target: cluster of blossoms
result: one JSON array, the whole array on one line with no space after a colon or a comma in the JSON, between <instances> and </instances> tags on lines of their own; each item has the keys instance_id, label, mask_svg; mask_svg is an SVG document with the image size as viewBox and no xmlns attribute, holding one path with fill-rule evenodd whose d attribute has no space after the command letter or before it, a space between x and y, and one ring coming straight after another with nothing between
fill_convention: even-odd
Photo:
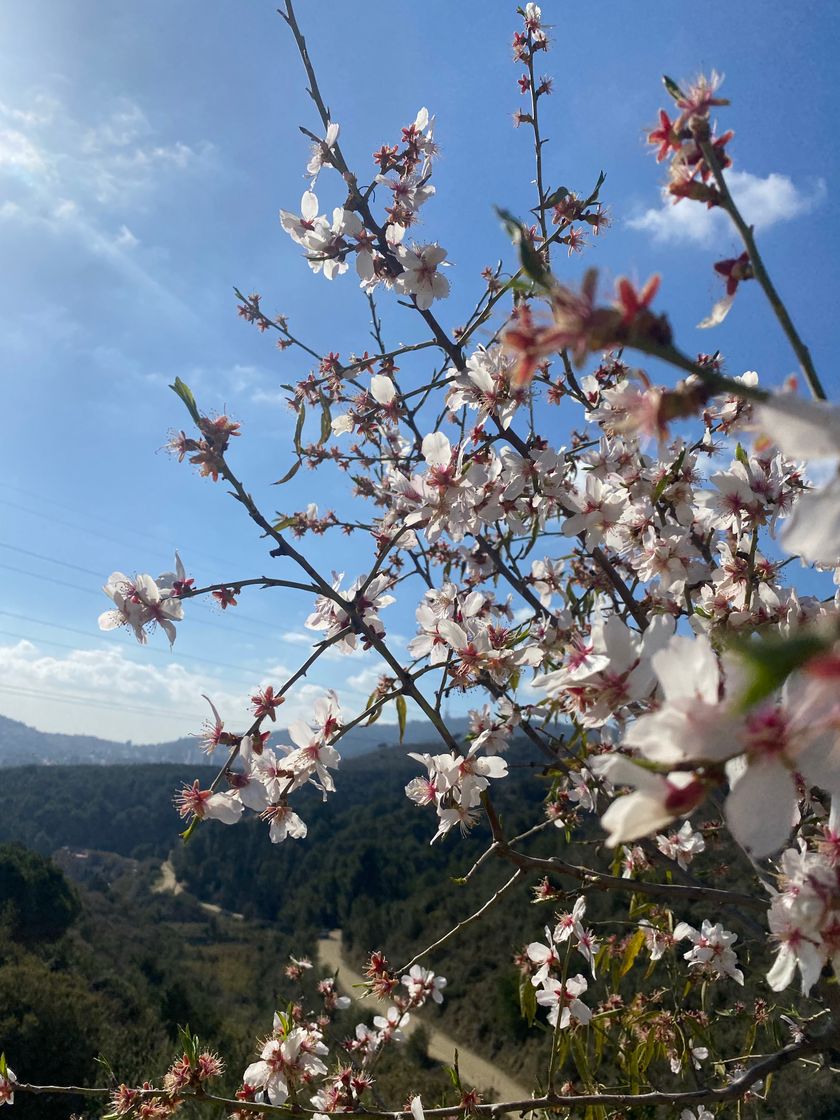
<instances>
[{"instance_id":1,"label":"cluster of blossoms","mask_svg":"<svg viewBox=\"0 0 840 1120\"><path fill-rule=\"evenodd\" d=\"M571 912L558 915L558 922L553 931L546 926L546 943L533 942L526 947L526 956L536 968L530 980L536 990L536 1000L539 1005L549 1008L548 1022L559 1029L565 1029L575 1025L588 1025L593 1013L579 997L587 990L588 982L582 974L567 976L567 963L570 948L574 947L587 961L595 978L595 956L599 945L592 931L582 925L586 905L585 898L579 897ZM566 949L560 949L565 943Z\"/></svg>"},{"instance_id":2,"label":"cluster of blossoms","mask_svg":"<svg viewBox=\"0 0 840 1120\"><path fill-rule=\"evenodd\" d=\"M388 1043L401 1043L405 1041L412 1012L424 1006L430 998L436 1004L443 1003L443 992L447 985L447 979L415 963L401 979L399 985L406 989L406 995L400 995L397 978L388 969L387 962L381 953L372 953L367 971L373 994L389 1002L383 1014L374 1016L372 1026L362 1023L356 1025L354 1037L345 1041L345 1049L352 1053L358 1053L368 1065Z\"/></svg>"},{"instance_id":3,"label":"cluster of blossoms","mask_svg":"<svg viewBox=\"0 0 840 1120\"><path fill-rule=\"evenodd\" d=\"M202 1048L199 1039L191 1034L188 1028L183 1028L180 1033L186 1049L170 1066L163 1078L162 1088L158 1089L148 1082L138 1089L122 1084L111 1093L111 1117L133 1117L139 1120L167 1120L179 1111L186 1097L204 1093L207 1089L208 1082L221 1076L224 1071L224 1064L218 1054Z\"/></svg>"},{"instance_id":4,"label":"cluster of blossoms","mask_svg":"<svg viewBox=\"0 0 840 1120\"><path fill-rule=\"evenodd\" d=\"M780 859L780 890L774 894L768 917L771 935L779 947L775 963L767 978L770 988L779 992L788 987L799 969L803 994L808 994L818 980L825 965L830 962L836 974L840 975L840 821L835 798L827 824L820 830L811 850L802 839L798 848L785 850Z\"/></svg>"},{"instance_id":5,"label":"cluster of blossoms","mask_svg":"<svg viewBox=\"0 0 840 1120\"><path fill-rule=\"evenodd\" d=\"M405 788L406 795L419 806L434 805L438 816L438 828L432 839L433 843L458 825L464 834L478 821L481 793L489 787L490 780L504 778L508 772L507 762L498 756L479 757L480 745L475 741L464 754L442 754L434 755L410 753L410 757L423 764L428 772L425 776L412 779Z\"/></svg>"},{"instance_id":6,"label":"cluster of blossoms","mask_svg":"<svg viewBox=\"0 0 840 1120\"><path fill-rule=\"evenodd\" d=\"M623 745L645 761L661 768L661 772L637 765L624 754L610 753L593 760L593 766L616 784L636 785L636 792L618 797L602 817L611 845L645 835L694 810L712 788L727 780L731 788L725 804L726 821L734 838L759 859L780 849L799 818L799 780L840 795L840 773L835 760L840 712L832 674L824 674L823 663L789 677L779 700L772 698L744 712L737 661L726 675L708 638L701 634L692 639L678 635L650 659L662 692L662 701L650 713L638 717L624 734ZM774 805L773 813L763 812L765 805Z\"/></svg>"},{"instance_id":7,"label":"cluster of blossoms","mask_svg":"<svg viewBox=\"0 0 840 1120\"><path fill-rule=\"evenodd\" d=\"M428 310L434 300L449 296L449 282L441 270L447 254L437 243L405 245L406 232L419 221L419 209L436 191L429 181L437 148L433 138L434 120L424 107L412 123L402 130L401 145L382 145L373 158L379 170L374 183L393 196L382 221L375 221L366 198L356 192L345 206L334 209L331 221L319 212L319 201L311 187L302 196L300 214L280 210L281 227L305 250L309 268L331 280L348 270L350 257L355 254L355 266L362 288L370 293L381 284L413 298L419 310ZM343 159L338 148L339 126L331 123L324 140L318 142L317 151L307 169L315 178L325 164L343 172Z\"/></svg>"},{"instance_id":8,"label":"cluster of blossoms","mask_svg":"<svg viewBox=\"0 0 840 1120\"><path fill-rule=\"evenodd\" d=\"M688 898L706 888L709 869L690 867L707 842L688 820L702 804L719 802L728 831L755 864L782 853L768 924L779 951L767 982L779 992L800 972L804 993L813 990L825 965L840 966L840 892L836 819L816 835L830 797L840 805L840 590L840 408L786 391L768 394L754 370L729 378L721 354L684 355L665 314L652 310L661 282L618 279L612 299L602 302L591 268L576 288L557 282L551 271L552 246L581 251L584 231L605 225L598 184L587 196L543 183L539 105L552 83L535 75L534 60L550 46L538 5L528 3L513 43L521 90L531 103L516 119L533 130L537 160L535 225L504 218L521 256L518 270L484 269L485 288L467 322L450 333L435 319L434 302L449 294L440 245L406 243L432 188L433 122L426 110L374 156L376 176L365 188L344 161L337 126L323 113L324 138L315 137L300 214L281 211L281 223L314 270L332 279L354 266L370 303L378 353L344 360L332 349L290 392L297 418L294 466L332 464L348 474L367 513L358 522L319 513L316 505L270 524L237 481L234 494L280 555L300 562L317 596L305 624L343 654L374 648L387 668L360 718L373 717L393 698L402 724L408 697L428 714L446 749L410 754L426 771L405 786L409 799L438 813L433 842L488 816L495 854L527 869L530 856L511 849L491 800L523 738L539 753L550 788L544 824L559 847L584 813L600 812L608 848L616 849L611 873L553 863L581 883L634 893L633 932L600 950L623 977L643 945L653 965L680 941L690 978L745 982L733 945L739 935L706 918L697 929L665 909L637 909L639 896L699 878ZM307 833L287 799L308 782L331 794L343 724L334 692L316 706L311 721L289 726L289 746L271 746L261 724L272 719L290 683L253 696L254 726L244 735L227 731L215 707L202 739L231 752L215 784L185 786L176 800L182 817L235 823L248 808L266 818L274 841ZM428 999L439 1002L445 982L416 963L400 980L375 953L367 974L385 1012L357 1028L345 1047L363 1066L327 1075L324 1025L345 1003L331 980L321 982L321 1017L281 1016L245 1077L242 1100L279 1105L324 1078L311 1100L319 1115L356 1109L370 1083L367 1068L386 1042L402 1040L410 1013ZM710 110L723 104L715 74L683 90L667 81L677 116L663 112L649 139L670 163L668 193L676 203L724 208L735 218L747 250L714 266L727 292L703 327L719 324L742 282L764 276L753 238L724 185L732 132L715 135ZM573 952L584 956L594 981L598 941L584 925L584 897L521 957L535 999L567 1041L594 1016L582 998L590 981L567 968ZM142 642L156 620L173 641L183 594L194 593L178 559L176 572L155 579L114 574L105 589L116 605L99 620L104 629L128 624ZM678 1047L675 1015L654 1008L657 994L626 1003L616 986L601 1006L652 1054L669 1057L674 1074L705 1061L709 1050L696 1039ZM285 539L285 529L298 539L338 532L367 534L373 553L371 572L342 591L343 574L326 581ZM212 478L234 479L224 455L236 424L203 416L178 382L201 438L175 437L170 447ZM432 336L387 353L373 296L385 289L403 298ZM379 613L414 587L417 630L401 659ZM440 715L445 697L481 690L462 743ZM243 301L242 316L260 329L277 329L282 348L299 346L284 317L268 320L255 296ZM633 350L670 364L686 379L663 387L627 363ZM327 217L313 188L324 167L340 174L345 201ZM822 392L803 343L780 316L812 391ZM508 289L516 294L507 319L474 339ZM786 582L794 556L815 568L805 591ZM583 421L560 445L557 418L574 405ZM303 442L307 405L322 410L318 442ZM212 589L222 607L235 604L243 584ZM809 483L806 464L832 466L822 486ZM835 591L819 595L820 572L834 572ZM547 878L536 890L540 902L559 897ZM703 1105L684 1119L708 1120ZM388 204L379 220L372 207L384 197Z\"/></svg>"},{"instance_id":9,"label":"cluster of blossoms","mask_svg":"<svg viewBox=\"0 0 840 1120\"><path fill-rule=\"evenodd\" d=\"M681 922L675 928L673 934L674 942L689 938L693 947L684 954L690 970L702 976L717 980L728 976L742 986L744 982L743 972L737 967L737 956L731 947L738 935L724 929L720 923L713 924L705 918L699 931L687 923Z\"/></svg>"},{"instance_id":10,"label":"cluster of blossoms","mask_svg":"<svg viewBox=\"0 0 840 1120\"><path fill-rule=\"evenodd\" d=\"M231 438L240 435L240 424L224 415L214 417L200 416L196 422L202 437L197 440L189 437L182 431L172 434L167 444L167 448L181 463L187 456L189 462L198 467L200 476L210 477L214 482L218 481L223 469L224 456Z\"/></svg>"},{"instance_id":11,"label":"cluster of blossoms","mask_svg":"<svg viewBox=\"0 0 840 1120\"><path fill-rule=\"evenodd\" d=\"M337 639L339 635L344 635L334 643L337 651L350 653L356 648L359 620L374 635L381 638L386 631L377 613L394 602L394 597L387 592L392 582L389 577L382 575L369 579L360 576L345 593L340 591L344 573L333 573L332 590L340 593L351 605L357 621L353 620L346 609L327 596L317 597L314 611L306 618L305 625L309 630L324 631L325 640ZM364 649L369 646L369 638L363 642Z\"/></svg>"},{"instance_id":12,"label":"cluster of blossoms","mask_svg":"<svg viewBox=\"0 0 840 1120\"><path fill-rule=\"evenodd\" d=\"M296 1026L291 1016L276 1013L274 1021L274 1030L262 1047L259 1060L248 1066L243 1075L243 1086L238 1096L244 1100L266 1100L273 1105L282 1105L288 1097L312 1082L316 1077L326 1075L327 1067L321 1059L329 1053L320 1030L313 1025Z\"/></svg>"},{"instance_id":13,"label":"cluster of blossoms","mask_svg":"<svg viewBox=\"0 0 840 1120\"><path fill-rule=\"evenodd\" d=\"M194 583L194 579L188 579L180 556L175 552L176 570L162 574L155 579L147 574L136 575L133 579L118 571L111 574L102 590L114 601L114 608L100 614L98 622L100 629L108 631L124 626L130 627L139 643L147 643L147 631L157 625L163 629L172 646L176 636L175 622L183 620L183 606L180 597L190 591Z\"/></svg>"},{"instance_id":14,"label":"cluster of blossoms","mask_svg":"<svg viewBox=\"0 0 840 1120\"><path fill-rule=\"evenodd\" d=\"M307 784L314 785L325 797L336 789L330 771L338 766L341 756L330 743L341 731L340 705L334 690L314 703L311 721L293 721L287 729L293 745L278 744L276 748L268 746L269 734L259 732L259 722L267 716L274 719L274 710L282 701L270 686L252 697L258 728L242 736L228 731L211 701L214 720L208 723L202 737L206 750L210 755L219 743L234 748L223 773L230 789L222 792L200 788L199 781L184 786L174 800L181 817L193 821L214 819L226 824L236 824L247 807L268 822L271 841L277 844L289 837L297 839L307 835L307 825L288 804L289 796Z\"/></svg>"}]
</instances>

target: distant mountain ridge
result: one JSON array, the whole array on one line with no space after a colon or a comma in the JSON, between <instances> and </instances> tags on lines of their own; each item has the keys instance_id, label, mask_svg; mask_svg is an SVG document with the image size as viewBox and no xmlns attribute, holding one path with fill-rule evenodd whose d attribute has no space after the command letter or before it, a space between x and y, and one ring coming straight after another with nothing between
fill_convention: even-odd
<instances>
[{"instance_id":1,"label":"distant mountain ridge","mask_svg":"<svg viewBox=\"0 0 840 1120\"><path fill-rule=\"evenodd\" d=\"M0 767L27 765L68 765L87 764L102 765L152 763L207 764L207 758L195 738L183 738L163 744L141 744L128 740L124 742L106 740L93 736L41 732L19 721L0 716ZM370 727L360 726L349 732L338 746L343 757L355 757L372 751L382 745L395 743L399 733L394 725L376 724ZM428 744L435 739L433 728L418 720L407 723L404 743L413 747ZM467 727L467 720L462 717L449 720L449 728L456 735L462 735ZM276 741L282 742L283 736L281 728L276 735Z\"/></svg>"}]
</instances>

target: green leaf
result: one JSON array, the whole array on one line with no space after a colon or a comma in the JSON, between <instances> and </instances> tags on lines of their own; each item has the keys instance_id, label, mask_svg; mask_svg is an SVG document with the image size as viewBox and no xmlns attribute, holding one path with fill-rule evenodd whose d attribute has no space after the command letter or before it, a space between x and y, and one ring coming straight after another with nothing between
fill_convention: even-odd
<instances>
[{"instance_id":1,"label":"green leaf","mask_svg":"<svg viewBox=\"0 0 840 1120\"><path fill-rule=\"evenodd\" d=\"M196 1066L200 1045L199 1037L192 1034L188 1025L178 1027L179 1040L184 1051L192 1067Z\"/></svg>"},{"instance_id":2,"label":"green leaf","mask_svg":"<svg viewBox=\"0 0 840 1120\"><path fill-rule=\"evenodd\" d=\"M187 843L191 838L193 834L200 822L200 818L194 815L188 826L184 831L180 833L180 837L184 843Z\"/></svg>"},{"instance_id":3,"label":"green leaf","mask_svg":"<svg viewBox=\"0 0 840 1120\"><path fill-rule=\"evenodd\" d=\"M600 170L598 179L592 192L585 202L583 208L585 209L598 200L600 190L606 178L605 172L601 171Z\"/></svg>"},{"instance_id":4,"label":"green leaf","mask_svg":"<svg viewBox=\"0 0 840 1120\"><path fill-rule=\"evenodd\" d=\"M510 212L497 207L497 213L501 219L513 243L518 247L521 267L528 277L536 284L542 288L547 288L551 286L552 280L551 274L547 268L541 255L530 240L525 225Z\"/></svg>"},{"instance_id":5,"label":"green leaf","mask_svg":"<svg viewBox=\"0 0 840 1120\"><path fill-rule=\"evenodd\" d=\"M749 458L745 450L741 444L737 442L735 453L736 460L749 469Z\"/></svg>"},{"instance_id":6,"label":"green leaf","mask_svg":"<svg viewBox=\"0 0 840 1120\"><path fill-rule=\"evenodd\" d=\"M112 1083L116 1084L118 1079L117 1078L110 1062L104 1055L100 1054L94 1057L94 1061L103 1068L108 1078Z\"/></svg>"},{"instance_id":7,"label":"green leaf","mask_svg":"<svg viewBox=\"0 0 840 1120\"><path fill-rule=\"evenodd\" d=\"M462 1093L462 1086L458 1064L458 1052L456 1048L454 1056L454 1061L453 1065L449 1067L445 1067L447 1073L455 1089Z\"/></svg>"},{"instance_id":8,"label":"green leaf","mask_svg":"<svg viewBox=\"0 0 840 1120\"><path fill-rule=\"evenodd\" d=\"M542 256L536 248L529 237L523 233L519 238L518 245L521 265L526 274L534 283L543 288L550 287L551 275L546 267Z\"/></svg>"},{"instance_id":9,"label":"green leaf","mask_svg":"<svg viewBox=\"0 0 840 1120\"><path fill-rule=\"evenodd\" d=\"M545 208L557 205L570 193L567 187L561 186L552 191L545 200L544 204Z\"/></svg>"},{"instance_id":10,"label":"green leaf","mask_svg":"<svg viewBox=\"0 0 840 1120\"><path fill-rule=\"evenodd\" d=\"M571 1035L570 1047L573 1060L580 1076L585 1081L589 1075L589 1066L586 1045L584 1040L585 1036L576 1031Z\"/></svg>"},{"instance_id":11,"label":"green leaf","mask_svg":"<svg viewBox=\"0 0 840 1120\"><path fill-rule=\"evenodd\" d=\"M396 699L396 709L398 718L399 730L399 744L403 744L407 720L407 705L404 695L399 695Z\"/></svg>"},{"instance_id":12,"label":"green leaf","mask_svg":"<svg viewBox=\"0 0 840 1120\"><path fill-rule=\"evenodd\" d=\"M658 502L668 485L675 481L683 464L687 448L683 448L670 470L667 471L663 477L657 484L652 495L652 500L654 503Z\"/></svg>"},{"instance_id":13,"label":"green leaf","mask_svg":"<svg viewBox=\"0 0 840 1120\"><path fill-rule=\"evenodd\" d=\"M305 419L306 412L305 403L301 401L298 407L298 415L294 433L294 447L298 454L302 454L301 445L301 436Z\"/></svg>"},{"instance_id":14,"label":"green leaf","mask_svg":"<svg viewBox=\"0 0 840 1120\"><path fill-rule=\"evenodd\" d=\"M682 99L683 95L677 83L667 75L662 75L662 81L669 95L675 100Z\"/></svg>"},{"instance_id":15,"label":"green leaf","mask_svg":"<svg viewBox=\"0 0 840 1120\"><path fill-rule=\"evenodd\" d=\"M370 726L378 720L381 714L382 706L380 705L373 711L365 722L365 726ZM364 709L369 709L376 699L378 694L376 690L369 695Z\"/></svg>"},{"instance_id":16,"label":"green leaf","mask_svg":"<svg viewBox=\"0 0 840 1120\"><path fill-rule=\"evenodd\" d=\"M773 693L781 686L790 674L816 656L830 648L830 640L813 634L782 638L765 638L733 644L733 647L745 663L747 671L747 684L741 695L738 706L741 711L745 711Z\"/></svg>"},{"instance_id":17,"label":"green leaf","mask_svg":"<svg viewBox=\"0 0 840 1120\"><path fill-rule=\"evenodd\" d=\"M332 421L329 401L325 394L321 393L320 395L321 411L321 425L320 436L318 446L323 446L329 438L332 430L331 425Z\"/></svg>"},{"instance_id":18,"label":"green leaf","mask_svg":"<svg viewBox=\"0 0 840 1120\"><path fill-rule=\"evenodd\" d=\"M194 396L188 385L177 376L175 382L169 386L181 399L187 408L194 422L199 423L200 417Z\"/></svg>"},{"instance_id":19,"label":"green leaf","mask_svg":"<svg viewBox=\"0 0 840 1120\"><path fill-rule=\"evenodd\" d=\"M645 943L645 934L644 930L640 928L634 934L626 945L619 970L619 978L623 977L632 967L642 947Z\"/></svg>"},{"instance_id":20,"label":"green leaf","mask_svg":"<svg viewBox=\"0 0 840 1120\"><path fill-rule=\"evenodd\" d=\"M273 483L273 485L281 485L285 483L295 476L302 464L302 460L298 459L286 473L282 478Z\"/></svg>"},{"instance_id":21,"label":"green leaf","mask_svg":"<svg viewBox=\"0 0 840 1120\"><path fill-rule=\"evenodd\" d=\"M293 515L289 516L283 516L278 514L278 520L273 523L272 528L278 532L282 531L292 525L297 521L297 517Z\"/></svg>"},{"instance_id":22,"label":"green leaf","mask_svg":"<svg viewBox=\"0 0 840 1120\"><path fill-rule=\"evenodd\" d=\"M6 1077L8 1067L7 1066L6 1057L4 1052L0 1052L0 1077Z\"/></svg>"},{"instance_id":23,"label":"green leaf","mask_svg":"<svg viewBox=\"0 0 840 1120\"><path fill-rule=\"evenodd\" d=\"M533 1025L537 1011L536 992L529 975L522 975L519 981L519 996L520 1010L523 1017L527 1022L529 1026Z\"/></svg>"}]
</instances>

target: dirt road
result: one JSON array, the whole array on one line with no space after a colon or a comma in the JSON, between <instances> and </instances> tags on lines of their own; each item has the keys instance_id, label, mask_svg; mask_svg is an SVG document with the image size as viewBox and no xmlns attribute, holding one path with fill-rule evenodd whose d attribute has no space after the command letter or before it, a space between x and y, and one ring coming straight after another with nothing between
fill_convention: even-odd
<instances>
[{"instance_id":1,"label":"dirt road","mask_svg":"<svg viewBox=\"0 0 840 1120\"><path fill-rule=\"evenodd\" d=\"M185 891L184 885L178 881L171 861L168 857L162 864L160 870L160 876L151 888L154 893L170 893L174 895L179 895ZM218 915L225 915L237 921L244 921L244 916L240 913L228 911L215 904L199 901L199 906L206 912Z\"/></svg>"},{"instance_id":2,"label":"dirt road","mask_svg":"<svg viewBox=\"0 0 840 1120\"><path fill-rule=\"evenodd\" d=\"M530 1097L531 1093L501 1071L490 1062L457 1043L454 1039L427 1022L423 1022L429 1037L428 1055L433 1059L451 1065L457 1048L459 1069L464 1082L481 1090L491 1090L498 1100L522 1100ZM333 972L338 971L338 985L344 993L363 1003L371 1010L382 1011L378 1001L367 995L362 995L356 986L365 983L364 978L349 967L342 957L341 931L333 930L328 938L320 939L317 944L319 960L324 967ZM406 1030L409 1035L420 1022L418 1015L414 1013Z\"/></svg>"}]
</instances>

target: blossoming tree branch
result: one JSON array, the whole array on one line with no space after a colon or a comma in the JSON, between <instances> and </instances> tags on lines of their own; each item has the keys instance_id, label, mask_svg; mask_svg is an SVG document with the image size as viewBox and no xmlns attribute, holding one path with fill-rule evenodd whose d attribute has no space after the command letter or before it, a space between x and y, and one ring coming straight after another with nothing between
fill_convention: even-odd
<instances>
[{"instance_id":1,"label":"blossoming tree branch","mask_svg":"<svg viewBox=\"0 0 840 1120\"><path fill-rule=\"evenodd\" d=\"M480 908L400 967L372 945L366 976L382 1010L346 1040L330 1036L333 1014L348 1004L329 979L321 984L322 1007L278 1014L233 1100L212 1092L223 1063L185 1031L182 1052L160 1082L62 1091L108 1096L111 1116L167 1117L186 1100L225 1105L230 1114L398 1117L559 1113L613 1118L661 1104L684 1120L707 1120L731 1102L760 1099L790 1066L819 1070L840 1049L840 631L837 594L807 591L840 572L840 475L809 483L809 460L840 460L840 408L827 402L820 377L726 183L735 145L714 119L727 108L718 76L665 84L668 99L648 137L675 205L723 210L744 242L742 254L714 265L722 296L701 326L709 330L737 311L742 284L761 286L799 373L783 386L766 386L741 356L683 350L666 315L668 277L604 290L592 269L574 287L557 278L566 261L609 227L603 183L560 187L541 129L553 82L539 72L552 41L536 3L519 8L513 48L521 104L514 121L533 141L534 206L525 216L499 211L517 261L484 270L468 320L449 332L437 315L450 290L447 250L419 232L433 226L434 119L425 108L360 169L348 165L291 1L280 12L299 52L316 118L303 198L279 217L307 267L328 281L361 285L376 349L346 358L301 340L285 317L266 314L260 296L239 294L239 315L311 367L289 392L297 418L289 479L303 466L344 471L358 500L352 515L307 509L273 516L258 508L235 467L239 425L174 382L190 422L169 441L172 452L227 489L264 539L283 576L235 574L224 584L201 586L176 553L175 570L159 576L112 573L104 588L114 605L99 618L102 629L128 626L142 644L156 628L172 643L194 597L211 595L226 612L257 587L307 601L313 651L288 680L255 683L250 713L218 711L212 699L202 744L221 766L207 789L195 782L174 794L185 834L258 814L277 844L307 835L295 795L306 785L339 797L341 737L393 705L402 730L410 702L429 723L430 753L413 754L418 775L406 785L407 812L426 813L431 844L486 821L490 843L464 875L477 878L492 860L508 864L511 878ZM450 1100L431 1109L416 1096L383 1106L370 1095L379 1054L402 1041L409 1016L428 1000L442 1001L446 982L423 964L429 953L519 890L545 909L545 938L519 949L522 1013L547 1024L545 1070L529 1099L489 1103L456 1080ZM282 725L283 701L327 649L352 657L361 648L378 654L382 676L363 711L349 717L337 692L326 692L307 720ZM542 818L517 837L507 833L493 801L517 753L540 759L547 794ZM368 541L369 564L351 575L320 572L306 556L307 536L346 533ZM749 1030L727 1054L719 1048L718 1016L745 985L746 971L764 988ZM722 829L729 833L746 891L701 866L707 844ZM404 657L389 639L386 609L398 598L415 606L417 629ZM396 300L417 318L418 341L388 350L382 318ZM604 891L623 900L627 920L621 938L602 938L592 913ZM447 697L467 693L473 701L468 735L455 736L442 714ZM591 817L603 830L584 867L563 852ZM18 1093L62 1090L28 1083L0 1059L0 1104ZM674 999L672 1010L637 991L641 964ZM551 857L533 855L528 838L547 829L556 842ZM556 435L572 412L577 415L562 445ZM756 1022L777 1045L758 1045Z\"/></svg>"}]
</instances>

